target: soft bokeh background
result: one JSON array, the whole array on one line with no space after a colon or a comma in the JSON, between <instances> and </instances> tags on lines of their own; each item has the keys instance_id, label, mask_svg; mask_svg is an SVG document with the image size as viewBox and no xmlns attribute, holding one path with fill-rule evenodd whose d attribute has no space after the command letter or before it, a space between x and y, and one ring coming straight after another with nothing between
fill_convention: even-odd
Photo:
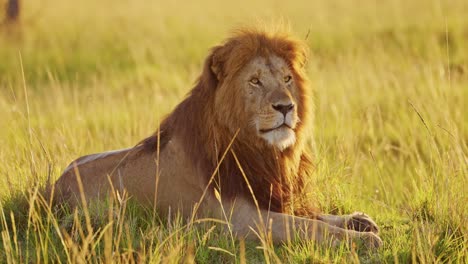
<instances>
[{"instance_id":1,"label":"soft bokeh background","mask_svg":"<svg viewBox=\"0 0 468 264\"><path fill-rule=\"evenodd\" d=\"M315 131L311 133L317 145L317 168L315 182L319 201L326 213L346 213L361 209L373 216L382 227L382 236L386 246L379 254L389 261L394 259L419 261L466 260L468 201L467 173L468 131L468 1L461 0L329 1L181 1L89 0L73 1L43 0L39 1L23 1L21 18L18 24L0 26L0 190L0 197L6 201L16 193L25 191L35 182L45 182L49 176L54 181L70 161L81 155L131 146L154 131L162 117L171 111L190 89L201 70L201 65L210 47L220 42L236 27L284 24L295 35L306 40L312 51L308 69L316 107ZM310 259L305 251L301 253L286 253L282 261ZM319 255L316 261L341 260L342 256ZM171 250L158 253L170 255Z\"/></svg>"}]
</instances>

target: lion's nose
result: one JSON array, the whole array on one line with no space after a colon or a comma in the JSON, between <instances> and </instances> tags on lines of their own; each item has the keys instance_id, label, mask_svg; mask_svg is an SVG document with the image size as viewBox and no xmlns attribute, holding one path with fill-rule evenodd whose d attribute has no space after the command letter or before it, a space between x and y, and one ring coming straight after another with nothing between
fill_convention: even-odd
<instances>
[{"instance_id":1,"label":"lion's nose","mask_svg":"<svg viewBox=\"0 0 468 264\"><path fill-rule=\"evenodd\" d=\"M273 109L274 109L279 112L286 116L287 113L294 109L294 104L290 103L288 104L276 104L272 105Z\"/></svg>"}]
</instances>

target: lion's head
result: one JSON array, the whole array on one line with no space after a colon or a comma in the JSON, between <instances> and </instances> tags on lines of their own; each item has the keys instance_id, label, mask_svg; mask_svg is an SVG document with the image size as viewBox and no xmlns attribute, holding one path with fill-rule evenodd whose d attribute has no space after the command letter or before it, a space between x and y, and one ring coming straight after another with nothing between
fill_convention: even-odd
<instances>
[{"instance_id":1,"label":"lion's head","mask_svg":"<svg viewBox=\"0 0 468 264\"><path fill-rule=\"evenodd\" d=\"M254 144L266 144L282 151L295 144L297 135L300 131L300 121L305 120L306 108L304 85L305 79L301 72L305 63L307 51L306 47L300 42L283 35L249 30L243 30L238 32L222 45L214 48L212 52L210 69L214 74L218 83L215 93L215 107L219 124L232 129L240 129L242 139Z\"/></svg>"}]
</instances>

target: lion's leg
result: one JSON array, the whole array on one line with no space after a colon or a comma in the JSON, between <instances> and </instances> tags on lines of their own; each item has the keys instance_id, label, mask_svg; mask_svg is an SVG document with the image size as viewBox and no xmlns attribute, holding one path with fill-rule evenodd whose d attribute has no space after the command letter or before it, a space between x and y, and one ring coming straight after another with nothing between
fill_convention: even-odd
<instances>
[{"instance_id":1,"label":"lion's leg","mask_svg":"<svg viewBox=\"0 0 468 264\"><path fill-rule=\"evenodd\" d=\"M375 234L371 232L360 232L353 230L347 230L327 223L319 220L302 218L280 213L271 212L264 210L259 210L246 202L235 205L230 221L234 232L239 236L243 236L249 238L260 239L251 229L255 230L260 234L270 234L274 242L278 243L285 242L297 235L302 239L311 239L321 244L330 245L337 245L341 243L350 243L355 240L361 240L369 248L375 248L380 246L382 242L380 238Z\"/></svg>"},{"instance_id":2,"label":"lion's leg","mask_svg":"<svg viewBox=\"0 0 468 264\"><path fill-rule=\"evenodd\" d=\"M376 223L366 214L359 212L354 212L353 214L340 216L336 215L320 215L316 218L319 220L334 226L351 230L355 230L361 232L372 232L376 234L379 234L379 229Z\"/></svg>"}]
</instances>

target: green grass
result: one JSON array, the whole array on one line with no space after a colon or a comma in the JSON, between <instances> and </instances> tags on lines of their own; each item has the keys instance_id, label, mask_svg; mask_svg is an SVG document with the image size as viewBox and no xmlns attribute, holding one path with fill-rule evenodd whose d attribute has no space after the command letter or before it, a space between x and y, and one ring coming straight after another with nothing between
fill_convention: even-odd
<instances>
[{"instance_id":1,"label":"green grass","mask_svg":"<svg viewBox=\"0 0 468 264\"><path fill-rule=\"evenodd\" d=\"M468 19L468 2L462 0L440 1L369 1L234 1L227 3L211 0L178 3L154 1L25 1L21 24L14 28L0 27L0 228L0 262L92 262L142 260L149 262L190 262L194 260L198 263L243 262L326 263L335 262L468 263ZM158 122L188 93L201 69L201 64L210 47L218 43L236 26L255 24L258 18L267 21L288 21L293 32L306 40L312 51L308 71L315 97L316 110L315 129L311 133L317 145L315 179L317 201L325 212L340 214L361 210L372 216L380 226L384 247L373 253L344 248L335 249L316 245L309 241L297 241L281 246L249 242L233 241L211 222L190 225L176 216L158 218L151 210L128 201L92 204L89 209L76 214L66 211L52 212L37 198L35 185L43 186L48 178L55 180L70 161L81 155L132 146L156 129Z\"/></svg>"}]
</instances>

